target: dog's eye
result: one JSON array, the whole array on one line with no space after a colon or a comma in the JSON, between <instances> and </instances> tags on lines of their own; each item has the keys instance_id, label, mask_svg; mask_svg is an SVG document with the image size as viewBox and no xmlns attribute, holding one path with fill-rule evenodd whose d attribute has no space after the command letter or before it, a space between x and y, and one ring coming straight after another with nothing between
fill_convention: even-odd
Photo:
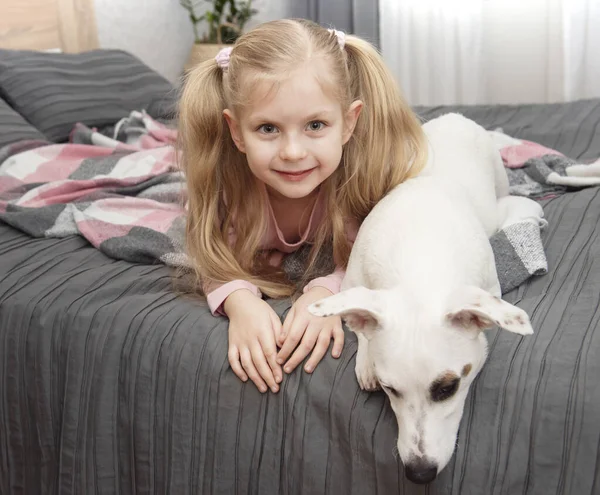
<instances>
[{"instance_id":1,"label":"dog's eye","mask_svg":"<svg viewBox=\"0 0 600 495\"><path fill-rule=\"evenodd\" d=\"M389 394L397 398L401 398L402 397L402 393L396 389L387 385L381 384L381 386L385 392L386 391Z\"/></svg>"},{"instance_id":2,"label":"dog's eye","mask_svg":"<svg viewBox=\"0 0 600 495\"><path fill-rule=\"evenodd\" d=\"M437 382L433 383L430 390L431 398L434 402L440 402L448 399L454 395L458 389L460 379L456 378L449 383Z\"/></svg>"}]
</instances>

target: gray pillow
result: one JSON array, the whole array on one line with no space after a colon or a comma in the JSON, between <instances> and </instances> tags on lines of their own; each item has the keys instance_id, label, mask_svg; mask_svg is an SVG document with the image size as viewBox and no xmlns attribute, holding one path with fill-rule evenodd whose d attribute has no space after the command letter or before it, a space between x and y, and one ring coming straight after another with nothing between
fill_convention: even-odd
<instances>
[{"instance_id":1,"label":"gray pillow","mask_svg":"<svg viewBox=\"0 0 600 495\"><path fill-rule=\"evenodd\" d=\"M23 140L45 140L44 136L5 102L4 100L0 99L0 148L11 143Z\"/></svg>"},{"instance_id":2,"label":"gray pillow","mask_svg":"<svg viewBox=\"0 0 600 495\"><path fill-rule=\"evenodd\" d=\"M35 52L31 51L0 50L0 96L49 139L56 142L66 142L75 122L99 127L114 123L134 110L146 109L151 116L157 118L167 118L172 110L175 90L167 80L129 53L119 50L97 50L76 54Z\"/></svg>"}]
</instances>

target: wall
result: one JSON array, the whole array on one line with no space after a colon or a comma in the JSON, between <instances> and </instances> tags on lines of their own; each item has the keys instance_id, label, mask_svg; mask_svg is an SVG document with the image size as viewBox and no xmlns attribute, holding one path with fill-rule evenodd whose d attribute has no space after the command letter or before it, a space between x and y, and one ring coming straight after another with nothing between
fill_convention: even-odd
<instances>
[{"instance_id":1,"label":"wall","mask_svg":"<svg viewBox=\"0 0 600 495\"><path fill-rule=\"evenodd\" d=\"M148 65L174 83L179 76L187 58L193 42L193 31L186 12L180 5L178 0L95 0L96 16L100 47L124 49L136 55ZM254 0L253 4L259 10L259 14L253 19L251 25L286 16L287 8L286 3L278 0Z\"/></svg>"}]
</instances>

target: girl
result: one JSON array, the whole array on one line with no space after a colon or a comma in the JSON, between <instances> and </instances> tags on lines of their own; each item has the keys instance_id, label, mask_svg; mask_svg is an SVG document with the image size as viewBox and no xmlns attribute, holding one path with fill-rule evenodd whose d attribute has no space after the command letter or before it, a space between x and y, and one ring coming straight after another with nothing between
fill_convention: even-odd
<instances>
[{"instance_id":1,"label":"girl","mask_svg":"<svg viewBox=\"0 0 600 495\"><path fill-rule=\"evenodd\" d=\"M188 190L187 250L193 264L199 288L206 296L212 312L229 317L229 362L234 372L245 382L249 377L261 391L278 391L283 370L288 374L312 351L304 370L312 372L334 339L332 355L339 358L344 343L340 317L316 318L306 311L310 304L339 290L356 230L373 206L398 184L420 172L425 163L426 147L420 124L402 98L396 84L377 51L367 41L302 20L281 20L266 23L241 36L233 46L222 50L216 58L199 65L188 75L180 102L180 131L183 164ZM337 268L331 274L308 281L283 322L261 296L280 298L291 296L296 289L280 267L283 256L306 244L312 244L306 272L310 273L322 248L331 247Z\"/></svg>"}]
</instances>

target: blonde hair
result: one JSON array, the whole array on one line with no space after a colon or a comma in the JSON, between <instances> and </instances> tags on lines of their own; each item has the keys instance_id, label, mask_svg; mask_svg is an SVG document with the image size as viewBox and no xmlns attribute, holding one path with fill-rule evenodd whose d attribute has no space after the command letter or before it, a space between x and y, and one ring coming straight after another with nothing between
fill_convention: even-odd
<instances>
[{"instance_id":1,"label":"blonde hair","mask_svg":"<svg viewBox=\"0 0 600 495\"><path fill-rule=\"evenodd\" d=\"M233 47L226 73L211 59L194 68L186 79L180 102L179 129L182 163L187 183L188 211L186 234L187 253L192 261L199 289L209 283L224 283L237 279L244 279L254 284L268 297L288 297L296 289L282 271L269 266L260 247L267 225L267 199L248 166L245 157L235 146L223 115L225 107L238 112L247 100L250 88L260 81L270 81L275 85L302 63L307 63L319 58L326 62L331 86L345 111L354 100L361 100L364 105L351 138L344 147L340 167L321 185L326 195L326 220L317 230L309 258L309 267L313 266L320 250L331 245L335 264L346 267L351 248L345 234L345 222L350 219L361 222L371 210L392 188L420 172L426 161L426 145L420 123L402 97L397 85L374 46L356 36L346 35L344 48L340 49L336 34L312 22L303 20L279 20L262 24L239 38ZM230 237L235 225L235 241Z\"/></svg>"}]
</instances>

